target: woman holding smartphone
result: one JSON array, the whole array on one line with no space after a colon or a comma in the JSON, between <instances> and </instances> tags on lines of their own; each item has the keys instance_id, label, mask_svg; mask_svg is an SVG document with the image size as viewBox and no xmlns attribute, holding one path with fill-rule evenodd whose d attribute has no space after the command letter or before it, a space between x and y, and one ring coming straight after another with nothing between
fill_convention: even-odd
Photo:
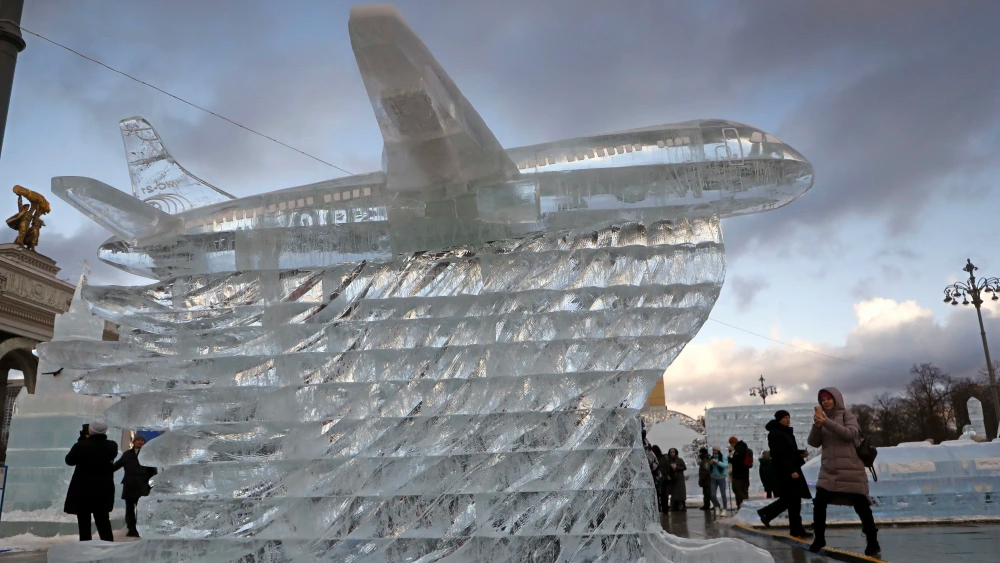
<instances>
[{"instance_id":1,"label":"woman holding smartphone","mask_svg":"<svg viewBox=\"0 0 1000 563\"><path fill-rule=\"evenodd\" d=\"M825 536L827 505L832 504L852 506L860 518L867 543L864 555L880 557L880 548L869 495L866 467L857 454L856 447L860 440L860 432L856 416L846 408L842 394L837 388L827 387L818 392L819 405L814 411L814 423L807 440L810 446L822 449L821 467L816 486L816 493L814 501L814 527L815 539L809 550L817 553L826 545Z\"/></svg>"}]
</instances>

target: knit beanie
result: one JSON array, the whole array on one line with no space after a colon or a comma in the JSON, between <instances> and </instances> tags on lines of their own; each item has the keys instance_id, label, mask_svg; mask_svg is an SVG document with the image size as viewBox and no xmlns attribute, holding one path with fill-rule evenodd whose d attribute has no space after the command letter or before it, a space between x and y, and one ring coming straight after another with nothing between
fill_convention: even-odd
<instances>
[{"instance_id":1,"label":"knit beanie","mask_svg":"<svg viewBox=\"0 0 1000 563\"><path fill-rule=\"evenodd\" d=\"M789 412L785 410L778 410L774 415L774 419L777 421L781 421L784 417L789 416L791 416Z\"/></svg>"},{"instance_id":2,"label":"knit beanie","mask_svg":"<svg viewBox=\"0 0 1000 563\"><path fill-rule=\"evenodd\" d=\"M108 429L108 425L104 420L100 419L96 419L90 423L89 428L89 434L101 434L106 435Z\"/></svg>"}]
</instances>

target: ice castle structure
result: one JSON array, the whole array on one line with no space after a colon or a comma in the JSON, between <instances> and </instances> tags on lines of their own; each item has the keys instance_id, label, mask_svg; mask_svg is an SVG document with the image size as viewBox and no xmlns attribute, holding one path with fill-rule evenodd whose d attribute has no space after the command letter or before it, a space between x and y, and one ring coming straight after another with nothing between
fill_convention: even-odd
<instances>
[{"instance_id":1,"label":"ice castle structure","mask_svg":"<svg viewBox=\"0 0 1000 563\"><path fill-rule=\"evenodd\" d=\"M767 553L735 540L692 541L669 536L660 528L653 485L640 438L639 411L666 368L707 319L724 280L725 264L720 218L773 209L790 202L812 186L813 168L799 153L769 133L734 121L698 120L505 150L396 9L374 4L351 9L351 43L384 140L383 170L237 199L192 176L171 158L153 127L139 117L121 122L135 197L87 177L53 178L52 192L116 234L99 249L102 261L155 280L147 286L89 286L83 291L95 314L121 325L116 343L54 342L39 348L45 360L82 371L73 383L80 394L125 397L105 413L113 425L166 431L142 449L141 463L160 468L150 497L140 505L139 543L57 546L48 553L52 562L112 561L291 562L675 562L770 561Z\"/></svg>"},{"instance_id":2,"label":"ice castle structure","mask_svg":"<svg viewBox=\"0 0 1000 563\"><path fill-rule=\"evenodd\" d=\"M1000 519L1000 442L977 443L970 440L954 440L935 445L925 442L902 444L895 447L879 448L875 468L878 478L876 483L869 474L869 489L875 503L872 508L877 520L883 522L934 522ZM811 485L815 483L819 472L819 458L812 460L803 467L803 474ZM852 511L830 506L830 519L857 520Z\"/></svg>"},{"instance_id":3,"label":"ice castle structure","mask_svg":"<svg viewBox=\"0 0 1000 563\"><path fill-rule=\"evenodd\" d=\"M3 520L7 522L24 518L34 521L63 521L62 507L70 478L74 468L66 465L65 456L77 440L83 424L89 423L117 401L117 397L86 396L74 392L73 381L84 373L68 364L55 363L40 358L34 395L23 392L16 399L7 453L8 468ZM56 317L54 322L53 341L69 341L91 346L102 339L104 321L90 313L87 302L80 296L90 267L85 263L69 309ZM115 430L109 430L109 437L115 440ZM69 520L75 523L75 517L69 515Z\"/></svg>"}]
</instances>

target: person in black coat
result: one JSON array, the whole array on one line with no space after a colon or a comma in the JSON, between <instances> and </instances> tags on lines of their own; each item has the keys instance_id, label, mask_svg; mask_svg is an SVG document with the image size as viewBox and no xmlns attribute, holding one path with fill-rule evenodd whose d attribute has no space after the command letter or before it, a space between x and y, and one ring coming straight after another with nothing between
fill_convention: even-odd
<instances>
[{"instance_id":1,"label":"person in black coat","mask_svg":"<svg viewBox=\"0 0 1000 563\"><path fill-rule=\"evenodd\" d=\"M770 499L775 497L776 486L774 482L774 477L770 455L770 451L762 451L759 461L759 476L767 498Z\"/></svg>"},{"instance_id":2,"label":"person in black coat","mask_svg":"<svg viewBox=\"0 0 1000 563\"><path fill-rule=\"evenodd\" d=\"M772 468L779 499L757 512L765 528L775 518L787 509L791 536L805 538L812 536L803 527L801 516L801 500L812 498L801 469L804 464L805 451L798 448L790 423L790 414L784 410L780 410L775 413L774 420L768 422L765 428L768 432L768 442L771 458Z\"/></svg>"},{"instance_id":3,"label":"person in black coat","mask_svg":"<svg viewBox=\"0 0 1000 563\"><path fill-rule=\"evenodd\" d=\"M141 465L138 459L138 455L145 442L145 437L141 435L136 435L132 443L133 447L122 454L121 458L115 462L113 467L114 471L124 468L122 498L126 504L126 523L128 530L127 537L140 537L136 528L136 510L138 501L141 497L149 495L151 488L149 484L149 479L157 474L157 469Z\"/></svg>"},{"instance_id":4,"label":"person in black coat","mask_svg":"<svg viewBox=\"0 0 1000 563\"><path fill-rule=\"evenodd\" d=\"M101 540L112 542L113 538L109 515L113 508L115 487L113 479L113 464L118 452L117 443L107 439L108 425L102 420L92 421L65 458L67 465L75 467L70 483L63 511L77 516L80 540L87 541L92 540L91 525L91 514L95 523Z\"/></svg>"}]
</instances>

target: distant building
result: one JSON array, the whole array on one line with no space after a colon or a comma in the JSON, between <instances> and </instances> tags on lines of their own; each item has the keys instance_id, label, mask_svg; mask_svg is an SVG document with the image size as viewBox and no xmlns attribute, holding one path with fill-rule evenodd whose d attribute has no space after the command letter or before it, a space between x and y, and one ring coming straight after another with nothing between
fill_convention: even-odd
<instances>
[{"instance_id":1,"label":"distant building","mask_svg":"<svg viewBox=\"0 0 1000 563\"><path fill-rule=\"evenodd\" d=\"M663 377L657 381L657 382L649 396L646 402L645 408L654 407L666 407L665 396L665 387Z\"/></svg>"}]
</instances>

